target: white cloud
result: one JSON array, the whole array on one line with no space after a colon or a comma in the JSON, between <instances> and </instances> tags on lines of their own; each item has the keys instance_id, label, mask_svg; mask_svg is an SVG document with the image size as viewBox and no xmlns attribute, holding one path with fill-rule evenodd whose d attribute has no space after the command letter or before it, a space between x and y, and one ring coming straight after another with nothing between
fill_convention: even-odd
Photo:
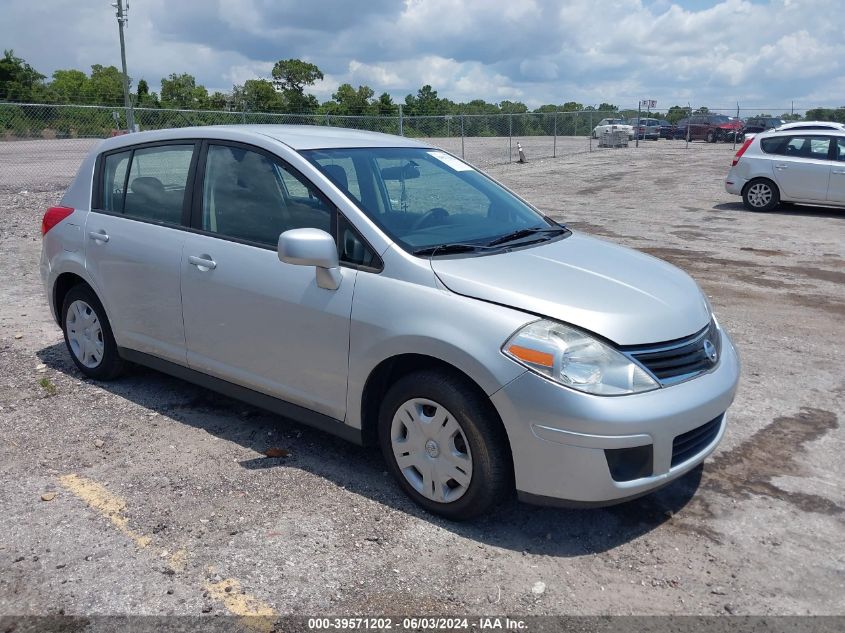
<instances>
[{"instance_id":1,"label":"white cloud","mask_svg":"<svg viewBox=\"0 0 845 633\"><path fill-rule=\"evenodd\" d=\"M146 0L133 3L127 40L130 75L146 78L155 89L158 80L172 72L190 72L211 90L226 89L253 76L268 76L276 59L294 57L316 62L326 76L312 91L321 99L328 99L340 83L369 84L377 94L386 91L400 99L427 83L450 99L523 100L530 106L574 100L589 104L607 101L627 107L646 97L658 99L661 108L677 103L721 107L740 101L785 108L794 98L802 107L845 104L845 17L840 0L727 0L691 3L687 0L487 0L372 0L365 4L331 0L277 0L272 3L260 0ZM119 63L115 21L112 8L69 0L53 0L49 6L29 0L6 0L0 40L47 75L57 68Z\"/></svg>"}]
</instances>

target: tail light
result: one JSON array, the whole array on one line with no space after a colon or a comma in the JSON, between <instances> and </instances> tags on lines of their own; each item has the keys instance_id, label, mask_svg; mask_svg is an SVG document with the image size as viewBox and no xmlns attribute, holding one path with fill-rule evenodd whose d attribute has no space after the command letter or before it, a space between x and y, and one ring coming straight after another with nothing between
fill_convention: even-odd
<instances>
[{"instance_id":1,"label":"tail light","mask_svg":"<svg viewBox=\"0 0 845 633\"><path fill-rule=\"evenodd\" d=\"M736 153L733 159L731 166L736 166L739 160L744 153L753 141L754 139L753 137L744 141L742 145Z\"/></svg>"},{"instance_id":2,"label":"tail light","mask_svg":"<svg viewBox=\"0 0 845 633\"><path fill-rule=\"evenodd\" d=\"M69 216L74 212L74 208L60 206L56 206L48 209L44 215L42 221L41 228L42 238L50 230L60 222Z\"/></svg>"}]
</instances>

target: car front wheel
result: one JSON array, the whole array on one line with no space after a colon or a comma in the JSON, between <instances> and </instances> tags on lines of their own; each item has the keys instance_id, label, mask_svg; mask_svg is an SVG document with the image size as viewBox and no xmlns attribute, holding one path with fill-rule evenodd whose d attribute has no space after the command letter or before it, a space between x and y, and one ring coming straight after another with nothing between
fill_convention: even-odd
<instances>
[{"instance_id":1,"label":"car front wheel","mask_svg":"<svg viewBox=\"0 0 845 633\"><path fill-rule=\"evenodd\" d=\"M754 211L771 211L779 205L779 192L776 185L770 181L765 179L758 179L750 182L743 191L743 202L747 209Z\"/></svg>"},{"instance_id":2,"label":"car front wheel","mask_svg":"<svg viewBox=\"0 0 845 633\"><path fill-rule=\"evenodd\" d=\"M96 295L87 285L77 285L69 290L64 299L62 307L62 327L66 344L74 363L83 374L96 380L109 380L118 376L123 368L123 362L119 355L109 322L102 305Z\"/></svg>"},{"instance_id":3,"label":"car front wheel","mask_svg":"<svg viewBox=\"0 0 845 633\"><path fill-rule=\"evenodd\" d=\"M466 520L488 512L496 503L507 497L511 487L512 467L504 430L488 400L460 376L433 371L421 371L403 377L389 389L381 406L378 431L381 448L389 469L404 491L418 504L427 510L453 520Z\"/></svg>"}]
</instances>

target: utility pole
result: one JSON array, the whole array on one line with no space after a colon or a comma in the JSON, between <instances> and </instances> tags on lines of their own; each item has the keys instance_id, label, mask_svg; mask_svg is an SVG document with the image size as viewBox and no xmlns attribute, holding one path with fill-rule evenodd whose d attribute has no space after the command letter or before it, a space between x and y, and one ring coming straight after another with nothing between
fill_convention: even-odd
<instances>
[{"instance_id":1,"label":"utility pole","mask_svg":"<svg viewBox=\"0 0 845 633\"><path fill-rule=\"evenodd\" d=\"M129 82L127 68L125 51L124 28L128 20L128 0L126 0L126 5L124 9L124 0L117 0L111 6L116 9L116 15L119 28L119 34L121 57L123 80L123 89L128 131L133 133L135 130L134 113L129 91Z\"/></svg>"}]
</instances>

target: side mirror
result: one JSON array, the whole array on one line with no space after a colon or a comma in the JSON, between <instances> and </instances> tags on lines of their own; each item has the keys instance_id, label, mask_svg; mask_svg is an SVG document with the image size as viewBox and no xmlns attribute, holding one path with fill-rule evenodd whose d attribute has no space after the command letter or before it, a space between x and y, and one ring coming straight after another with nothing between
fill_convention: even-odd
<instances>
[{"instance_id":1,"label":"side mirror","mask_svg":"<svg viewBox=\"0 0 845 633\"><path fill-rule=\"evenodd\" d=\"M287 264L306 266L316 266L316 273L317 285L322 288L336 291L342 280L335 240L325 231L314 228L302 228L285 231L279 237L277 251L279 260Z\"/></svg>"}]
</instances>

